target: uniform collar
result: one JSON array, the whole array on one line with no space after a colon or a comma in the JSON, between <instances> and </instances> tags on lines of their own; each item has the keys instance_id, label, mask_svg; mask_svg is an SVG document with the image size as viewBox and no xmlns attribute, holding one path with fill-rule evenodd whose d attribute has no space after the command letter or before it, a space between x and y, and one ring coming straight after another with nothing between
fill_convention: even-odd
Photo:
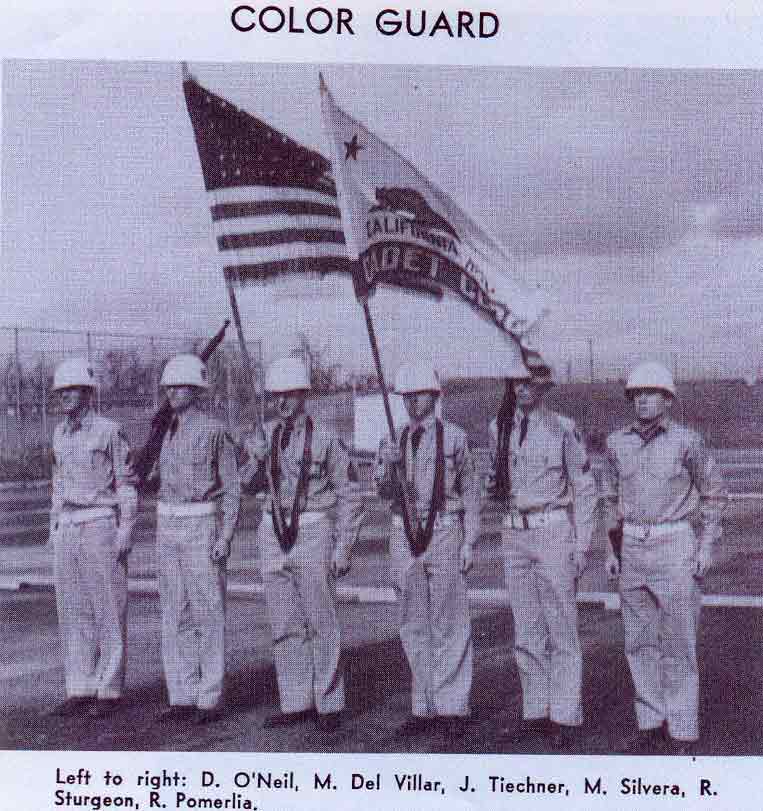
<instances>
[{"instance_id":1,"label":"uniform collar","mask_svg":"<svg viewBox=\"0 0 763 811\"><path fill-rule=\"evenodd\" d=\"M424 429L424 433L427 433L434 425L436 421L436 415L434 411L431 413L421 421L415 424L413 422L409 422L409 427L411 432L415 431L416 429L420 427Z\"/></svg>"},{"instance_id":2,"label":"uniform collar","mask_svg":"<svg viewBox=\"0 0 763 811\"><path fill-rule=\"evenodd\" d=\"M202 413L196 404L197 403L193 403L183 411L173 416L173 421L177 418L177 425L182 426L187 425L195 421Z\"/></svg>"},{"instance_id":3,"label":"uniform collar","mask_svg":"<svg viewBox=\"0 0 763 811\"><path fill-rule=\"evenodd\" d=\"M646 429L642 428L641 424L637 421L633 423L626 429L626 433L635 434L646 444L662 433L667 433L671 425L671 421L667 415L663 415L661 419Z\"/></svg>"},{"instance_id":4,"label":"uniform collar","mask_svg":"<svg viewBox=\"0 0 763 811\"><path fill-rule=\"evenodd\" d=\"M535 424L541 420L542 416L542 406L540 404L529 412L525 412L521 409L517 407L514 417L514 426L518 429L525 414L528 418L528 426Z\"/></svg>"},{"instance_id":5,"label":"uniform collar","mask_svg":"<svg viewBox=\"0 0 763 811\"><path fill-rule=\"evenodd\" d=\"M92 426L94 415L92 408L89 408L82 416L79 420L74 421L67 417L64 426L64 432L70 434L75 433L81 430L89 430Z\"/></svg>"},{"instance_id":6,"label":"uniform collar","mask_svg":"<svg viewBox=\"0 0 763 811\"><path fill-rule=\"evenodd\" d=\"M303 411L294 417L292 424L292 432L296 433L303 429L307 418L307 414ZM279 418L284 430L286 428L289 422L288 418Z\"/></svg>"}]
</instances>

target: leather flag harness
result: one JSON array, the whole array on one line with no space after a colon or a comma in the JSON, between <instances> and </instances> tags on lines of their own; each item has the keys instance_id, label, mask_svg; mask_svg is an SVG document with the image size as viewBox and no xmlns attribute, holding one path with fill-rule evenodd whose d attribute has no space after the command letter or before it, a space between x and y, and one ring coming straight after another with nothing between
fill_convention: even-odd
<instances>
[{"instance_id":1,"label":"leather flag harness","mask_svg":"<svg viewBox=\"0 0 763 811\"><path fill-rule=\"evenodd\" d=\"M429 510L426 520L423 524L418 520L415 497L406 499L405 494L401 493L400 501L402 510L407 510L406 500L412 507L412 513L409 517L409 521L403 521L412 556L417 557L424 553L428 547L433 535L435 521L438 513L445 507L445 465L444 442L444 428L442 423L438 418L435 422L436 438L435 472ZM403 487L408 487L408 481L406 455L410 427L406 426L401 433L400 442L400 450L402 458Z\"/></svg>"},{"instance_id":2,"label":"leather flag harness","mask_svg":"<svg viewBox=\"0 0 763 811\"><path fill-rule=\"evenodd\" d=\"M300 508L303 503L307 491L312 460L312 447L313 425L312 419L306 415L305 423L304 447L300 465L300 471L289 520L287 520L287 511L282 507L280 490L281 478L281 467L280 463L281 441L284 426L282 422L277 425L271 438L270 469L268 478L272 505L272 519L274 532L281 548L285 555L292 549L298 537Z\"/></svg>"}]
</instances>

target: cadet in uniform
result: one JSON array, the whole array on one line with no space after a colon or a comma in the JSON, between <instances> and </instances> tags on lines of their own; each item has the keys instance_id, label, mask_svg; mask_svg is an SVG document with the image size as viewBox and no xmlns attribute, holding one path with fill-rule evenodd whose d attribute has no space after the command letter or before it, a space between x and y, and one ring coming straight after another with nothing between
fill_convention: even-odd
<instances>
[{"instance_id":1,"label":"cadet in uniform","mask_svg":"<svg viewBox=\"0 0 763 811\"><path fill-rule=\"evenodd\" d=\"M696 641L700 607L699 582L711 564L713 543L720 534L720 521L727 499L720 471L698 433L672 421L667 414L677 392L670 372L658 363L647 362L634 369L626 384L626 395L632 400L637 421L608 437L605 486L610 508L610 538L615 541L605 564L611 577L619 576L626 652L635 689L635 703L639 734L626 750L636 753L658 751L667 743L674 752L690 751L699 734ZM699 525L698 537L691 524ZM623 548L617 549L618 533ZM669 738L663 737L666 726Z\"/></svg>"},{"instance_id":2,"label":"cadet in uniform","mask_svg":"<svg viewBox=\"0 0 763 811\"><path fill-rule=\"evenodd\" d=\"M127 561L137 509L137 496L128 443L118 424L94 413L90 402L96 386L92 368L85 359L71 359L59 364L54 377L54 391L58 392L66 419L56 427L53 439L52 505L50 535L54 550L54 577L59 627L64 654L67 700L53 711L54 715L70 715L86 708L92 717L104 716L116 710L124 686L127 631Z\"/></svg>"},{"instance_id":3,"label":"cadet in uniform","mask_svg":"<svg viewBox=\"0 0 763 811\"><path fill-rule=\"evenodd\" d=\"M350 551L359 530L362 508L357 487L348 478L349 457L339 438L305 413L305 402L311 387L306 367L300 359L288 358L273 362L266 373L265 390L277 399L278 418L267 423L262 434L247 446L265 475L256 476L268 486L267 510L258 529L258 549L271 628L281 711L265 720L265 728L292 726L312 719L321 732L331 732L339 726L345 704L344 681L340 666L340 635L336 607L335 580L350 569Z\"/></svg>"},{"instance_id":4,"label":"cadet in uniform","mask_svg":"<svg viewBox=\"0 0 763 811\"><path fill-rule=\"evenodd\" d=\"M226 564L239 511L240 491L234 445L221 422L201 411L198 396L209 387L207 369L196 355L182 354L174 357L166 364L161 380L174 415L162 445L158 467L160 483L157 510L157 555L162 623L162 654L170 706L160 719L212 723L220 716L225 664L225 612Z\"/></svg>"},{"instance_id":5,"label":"cadet in uniform","mask_svg":"<svg viewBox=\"0 0 763 811\"><path fill-rule=\"evenodd\" d=\"M403 364L396 377L395 391L403 396L409 419L396 448L387 438L381 444L374 475L381 498L393 498L393 525L389 543L393 578L400 605L400 638L412 672L412 714L398 732L408 737L436 727L451 735L463 733L468 716L473 664L471 625L465 574L472 568L473 550L479 528L480 491L473 461L464 430L435 416L435 407L442 388L432 369L420 363ZM408 523L403 513L403 500L407 505Z\"/></svg>"},{"instance_id":6,"label":"cadet in uniform","mask_svg":"<svg viewBox=\"0 0 763 811\"><path fill-rule=\"evenodd\" d=\"M583 720L581 696L582 658L577 626L576 582L585 569L597 499L597 489L583 442L572 420L547 409L542 400L553 382L551 368L539 362L529 366L527 377L514 379L507 393L517 407L502 409L500 422L494 419L489 428L491 460L488 489L508 506L502 529L505 576L514 623L515 655L522 687L523 722L519 729L504 729L501 736L518 743L522 738L547 737L558 749L573 744Z\"/></svg>"}]
</instances>

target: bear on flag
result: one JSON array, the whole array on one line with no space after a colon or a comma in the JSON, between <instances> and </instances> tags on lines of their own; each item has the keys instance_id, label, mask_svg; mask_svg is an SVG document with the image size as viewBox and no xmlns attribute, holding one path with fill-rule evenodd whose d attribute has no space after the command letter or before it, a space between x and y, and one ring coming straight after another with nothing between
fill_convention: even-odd
<instances>
[{"instance_id":1,"label":"bear on flag","mask_svg":"<svg viewBox=\"0 0 763 811\"><path fill-rule=\"evenodd\" d=\"M439 296L450 292L508 335L521 340L546 312L541 294L525 288L513 278L509 270L511 259L454 201L390 146L337 106L321 75L320 83L323 126L332 151L332 164L349 258L357 261L354 271L355 288L359 297L368 295L379 283Z\"/></svg>"}]
</instances>

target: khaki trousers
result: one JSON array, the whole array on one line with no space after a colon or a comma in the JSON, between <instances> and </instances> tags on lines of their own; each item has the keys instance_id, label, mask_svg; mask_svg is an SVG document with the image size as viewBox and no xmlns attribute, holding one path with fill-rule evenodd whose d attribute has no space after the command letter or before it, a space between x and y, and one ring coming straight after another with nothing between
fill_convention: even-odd
<instances>
[{"instance_id":1,"label":"khaki trousers","mask_svg":"<svg viewBox=\"0 0 763 811\"><path fill-rule=\"evenodd\" d=\"M222 695L225 666L225 606L226 564L213 563L210 558L211 550L217 536L216 516L212 514L197 516L171 516L159 514L158 518L157 539L157 556L162 624L162 657L170 704L210 709L218 704Z\"/></svg>"},{"instance_id":2,"label":"khaki trousers","mask_svg":"<svg viewBox=\"0 0 763 811\"><path fill-rule=\"evenodd\" d=\"M514 620L515 656L522 686L523 716L526 720L548 718L559 724L576 726L583 723L581 695L582 673L582 657L577 625L575 569L572 557L575 547L572 527L566 517L562 521L527 530L517 530L504 526L502 532L506 584Z\"/></svg>"},{"instance_id":3,"label":"khaki trousers","mask_svg":"<svg viewBox=\"0 0 763 811\"><path fill-rule=\"evenodd\" d=\"M692 529L688 526L680 531L643 540L625 535L624 540L620 588L626 652L635 689L635 706L638 725L641 730L657 728L666 720L672 738L690 741L698 739L698 674L696 654L696 642L700 608L700 591L692 573L697 541Z\"/></svg>"},{"instance_id":4,"label":"khaki trousers","mask_svg":"<svg viewBox=\"0 0 763 811\"><path fill-rule=\"evenodd\" d=\"M301 522L296 543L288 553L283 553L273 530L271 514L265 513L258 529L258 546L273 641L273 648L281 710L288 713L314 709L323 714L341 711L345 705L344 681L340 668L340 633L336 607L335 582L330 570L334 544L334 521L325 514L312 523Z\"/></svg>"},{"instance_id":5,"label":"khaki trousers","mask_svg":"<svg viewBox=\"0 0 763 811\"><path fill-rule=\"evenodd\" d=\"M418 557L413 557L400 519L395 519L390 539L390 548L393 583L398 594L400 617L400 638L412 672L412 715L422 717L451 715L466 717L469 713L469 700L473 669L473 655L471 625L465 576L460 573L460 548L463 541L463 529L460 515L446 515L436 520L432 539L426 551Z\"/></svg>"},{"instance_id":6,"label":"khaki trousers","mask_svg":"<svg viewBox=\"0 0 763 811\"><path fill-rule=\"evenodd\" d=\"M117 529L114 515L73 524L64 514L59 520L58 528L53 534L55 592L60 634L64 657L66 691L68 696L96 696L102 699L119 699L124 686L127 637L127 566L117 561L115 546Z\"/></svg>"}]
</instances>

